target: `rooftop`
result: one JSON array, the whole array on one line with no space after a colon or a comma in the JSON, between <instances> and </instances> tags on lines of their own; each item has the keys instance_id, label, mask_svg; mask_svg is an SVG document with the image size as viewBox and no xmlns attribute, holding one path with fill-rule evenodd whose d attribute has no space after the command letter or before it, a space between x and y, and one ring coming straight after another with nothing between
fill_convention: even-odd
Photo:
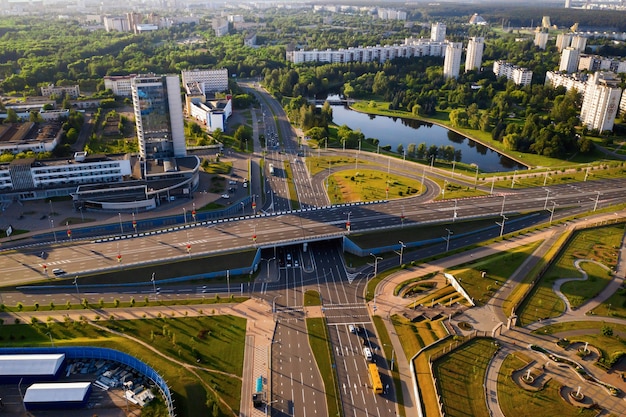
<instances>
[{"instance_id":1,"label":"rooftop","mask_svg":"<svg viewBox=\"0 0 626 417\"><path fill-rule=\"evenodd\" d=\"M82 401L88 393L91 383L89 382L73 382L69 383L37 383L30 386L26 391L24 398L24 403L57 402L78 402Z\"/></svg>"},{"instance_id":2,"label":"rooftop","mask_svg":"<svg viewBox=\"0 0 626 417\"><path fill-rule=\"evenodd\" d=\"M0 355L0 376L14 376L21 375L25 376L46 375L55 375L65 358L65 354L28 354L6 355Z\"/></svg>"}]
</instances>

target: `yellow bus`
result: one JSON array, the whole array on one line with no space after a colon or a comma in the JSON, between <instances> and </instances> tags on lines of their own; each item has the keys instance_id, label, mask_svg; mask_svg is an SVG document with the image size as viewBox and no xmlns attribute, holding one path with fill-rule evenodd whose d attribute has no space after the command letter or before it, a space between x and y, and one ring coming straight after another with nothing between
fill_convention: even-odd
<instances>
[{"instance_id":1,"label":"yellow bus","mask_svg":"<svg viewBox=\"0 0 626 417\"><path fill-rule=\"evenodd\" d=\"M372 385L373 390L375 394L382 394L383 392L383 388L381 380L376 364L370 363L368 366L370 381Z\"/></svg>"}]
</instances>

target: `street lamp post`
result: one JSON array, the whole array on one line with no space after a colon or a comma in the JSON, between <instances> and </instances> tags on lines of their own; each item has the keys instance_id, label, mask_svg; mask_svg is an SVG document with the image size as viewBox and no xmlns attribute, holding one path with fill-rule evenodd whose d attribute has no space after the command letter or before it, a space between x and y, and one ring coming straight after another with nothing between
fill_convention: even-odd
<instances>
[{"instance_id":1,"label":"street lamp post","mask_svg":"<svg viewBox=\"0 0 626 417\"><path fill-rule=\"evenodd\" d=\"M454 223L457 217L457 199L455 199L454 201L455 205L454 203L453 220L452 218L453 223Z\"/></svg>"},{"instance_id":2,"label":"street lamp post","mask_svg":"<svg viewBox=\"0 0 626 417\"><path fill-rule=\"evenodd\" d=\"M183 207L184 223L186 226L187 222L186 213L186 209L187 208Z\"/></svg>"},{"instance_id":3,"label":"street lamp post","mask_svg":"<svg viewBox=\"0 0 626 417\"><path fill-rule=\"evenodd\" d=\"M503 198L501 209L500 215L503 216L504 214L504 210L506 198L506 196L504 193Z\"/></svg>"},{"instance_id":4,"label":"street lamp post","mask_svg":"<svg viewBox=\"0 0 626 417\"><path fill-rule=\"evenodd\" d=\"M378 267L378 262L379 260L383 260L383 258L373 254L374 253L370 253L370 255L374 257L375 261L374 268L374 273L373 278L375 279L377 275ZM376 309L376 288L374 288L374 292L373 305L375 311Z\"/></svg>"},{"instance_id":5,"label":"street lamp post","mask_svg":"<svg viewBox=\"0 0 626 417\"><path fill-rule=\"evenodd\" d=\"M496 225L500 226L500 237L502 237L505 225L505 220L509 219L504 215L502 215L502 221L501 223L497 222L496 221Z\"/></svg>"},{"instance_id":6,"label":"street lamp post","mask_svg":"<svg viewBox=\"0 0 626 417\"><path fill-rule=\"evenodd\" d=\"M350 219L351 213L351 211L349 211L345 214L347 214L347 218L346 227L347 232L350 233L351 227Z\"/></svg>"},{"instance_id":7,"label":"street lamp post","mask_svg":"<svg viewBox=\"0 0 626 417\"><path fill-rule=\"evenodd\" d=\"M54 229L54 221L51 217L50 219L51 229L52 229L55 243L57 243L57 239L55 230Z\"/></svg>"},{"instance_id":8,"label":"street lamp post","mask_svg":"<svg viewBox=\"0 0 626 417\"><path fill-rule=\"evenodd\" d=\"M245 206L244 202L239 203L241 204L242 210L242 215L245 216Z\"/></svg>"},{"instance_id":9,"label":"street lamp post","mask_svg":"<svg viewBox=\"0 0 626 417\"><path fill-rule=\"evenodd\" d=\"M593 211L595 212L597 208L598 203L599 201L600 193L601 192L597 191L597 195L595 200L594 207Z\"/></svg>"},{"instance_id":10,"label":"street lamp post","mask_svg":"<svg viewBox=\"0 0 626 417\"><path fill-rule=\"evenodd\" d=\"M73 283L75 286L77 295L80 296L79 291L78 283L77 281L77 277L75 277L73 281Z\"/></svg>"},{"instance_id":11,"label":"street lamp post","mask_svg":"<svg viewBox=\"0 0 626 417\"><path fill-rule=\"evenodd\" d=\"M118 214L120 229L121 234L125 233L123 231L123 226L122 221L121 212L119 213Z\"/></svg>"},{"instance_id":12,"label":"street lamp post","mask_svg":"<svg viewBox=\"0 0 626 417\"><path fill-rule=\"evenodd\" d=\"M544 205L544 210L548 209L547 208L548 201L551 190L550 189L546 189L547 194L546 197Z\"/></svg>"},{"instance_id":13,"label":"street lamp post","mask_svg":"<svg viewBox=\"0 0 626 417\"><path fill-rule=\"evenodd\" d=\"M552 221L553 221L553 217L555 209L556 203L557 202L553 201L552 202L553 205L551 210L549 211L551 212L549 224L551 225Z\"/></svg>"},{"instance_id":14,"label":"street lamp post","mask_svg":"<svg viewBox=\"0 0 626 417\"><path fill-rule=\"evenodd\" d=\"M400 246L399 261L401 267L403 263L403 251L406 246L402 241L399 241Z\"/></svg>"},{"instance_id":15,"label":"street lamp post","mask_svg":"<svg viewBox=\"0 0 626 417\"><path fill-rule=\"evenodd\" d=\"M276 309L275 305L276 299L282 296L283 295L279 295L281 294L274 296L272 300L272 312L273 314L276 313Z\"/></svg>"},{"instance_id":16,"label":"street lamp post","mask_svg":"<svg viewBox=\"0 0 626 417\"><path fill-rule=\"evenodd\" d=\"M442 237L446 242L446 252L450 251L449 250L449 246L450 238L453 233L454 232L447 228L445 229L447 232L447 237Z\"/></svg>"},{"instance_id":17,"label":"street lamp post","mask_svg":"<svg viewBox=\"0 0 626 417\"><path fill-rule=\"evenodd\" d=\"M155 300L158 300L157 292L156 287L155 276L155 272L153 272L151 277L151 281L153 286L153 290L155 298Z\"/></svg>"}]
</instances>

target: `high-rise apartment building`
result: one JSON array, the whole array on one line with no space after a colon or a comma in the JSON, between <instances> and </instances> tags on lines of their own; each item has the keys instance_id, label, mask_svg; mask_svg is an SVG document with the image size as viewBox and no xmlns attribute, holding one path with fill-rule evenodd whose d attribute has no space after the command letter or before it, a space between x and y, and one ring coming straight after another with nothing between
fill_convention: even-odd
<instances>
[{"instance_id":1,"label":"high-rise apartment building","mask_svg":"<svg viewBox=\"0 0 626 417\"><path fill-rule=\"evenodd\" d=\"M580 52L584 52L586 47L587 40L588 39L584 36L577 35L572 38L570 46Z\"/></svg>"},{"instance_id":2,"label":"high-rise apartment building","mask_svg":"<svg viewBox=\"0 0 626 417\"><path fill-rule=\"evenodd\" d=\"M463 47L462 43L458 42L448 42L446 48L443 73L444 78L457 78L459 74L460 70L460 65Z\"/></svg>"},{"instance_id":3,"label":"high-rise apartment building","mask_svg":"<svg viewBox=\"0 0 626 417\"><path fill-rule=\"evenodd\" d=\"M595 129L601 132L613 129L615 117L619 108L622 90L619 86L620 80L613 73L607 72L596 72L587 82L582 105L580 117L582 123L590 129Z\"/></svg>"},{"instance_id":4,"label":"high-rise apartment building","mask_svg":"<svg viewBox=\"0 0 626 417\"><path fill-rule=\"evenodd\" d=\"M578 68L579 52L576 48L568 47L562 51L560 63L559 67L559 71L563 71L569 73L576 72Z\"/></svg>"},{"instance_id":5,"label":"high-rise apartment building","mask_svg":"<svg viewBox=\"0 0 626 417\"><path fill-rule=\"evenodd\" d=\"M570 47L572 40L573 35L569 33L562 33L557 35L556 41L556 45L558 52L562 52L565 48Z\"/></svg>"},{"instance_id":6,"label":"high-rise apartment building","mask_svg":"<svg viewBox=\"0 0 626 417\"><path fill-rule=\"evenodd\" d=\"M547 43L548 39L548 33L543 31L535 32L534 45L543 50L547 49L546 48Z\"/></svg>"},{"instance_id":7,"label":"high-rise apartment building","mask_svg":"<svg viewBox=\"0 0 626 417\"><path fill-rule=\"evenodd\" d=\"M435 42L442 42L445 40L446 32L446 25L442 23L438 22L432 24L431 31L431 40Z\"/></svg>"},{"instance_id":8,"label":"high-rise apartment building","mask_svg":"<svg viewBox=\"0 0 626 417\"><path fill-rule=\"evenodd\" d=\"M186 156L186 150L182 103L179 77L175 75L139 75L132 80L132 94L134 111L136 123L140 157L146 159L163 159Z\"/></svg>"},{"instance_id":9,"label":"high-rise apartment building","mask_svg":"<svg viewBox=\"0 0 626 417\"><path fill-rule=\"evenodd\" d=\"M468 43L466 59L465 64L465 73L474 69L480 69L482 63L482 59L484 47L484 37L471 37Z\"/></svg>"}]
</instances>

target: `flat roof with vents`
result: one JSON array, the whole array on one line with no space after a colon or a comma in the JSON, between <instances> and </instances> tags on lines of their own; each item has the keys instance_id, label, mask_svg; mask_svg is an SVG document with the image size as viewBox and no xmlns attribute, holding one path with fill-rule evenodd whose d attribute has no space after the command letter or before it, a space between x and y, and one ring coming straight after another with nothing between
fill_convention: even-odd
<instances>
[{"instance_id":1,"label":"flat roof with vents","mask_svg":"<svg viewBox=\"0 0 626 417\"><path fill-rule=\"evenodd\" d=\"M22 354L0 355L0 380L7 378L12 378L17 376L28 377L41 376L54 377L58 373L66 355L60 352L59 354Z\"/></svg>"},{"instance_id":2,"label":"flat roof with vents","mask_svg":"<svg viewBox=\"0 0 626 417\"><path fill-rule=\"evenodd\" d=\"M86 404L91 388L91 382L72 382L68 383L37 383L30 386L26 391L24 398L24 403L27 409L46 409L53 408L60 409L81 407Z\"/></svg>"}]
</instances>

